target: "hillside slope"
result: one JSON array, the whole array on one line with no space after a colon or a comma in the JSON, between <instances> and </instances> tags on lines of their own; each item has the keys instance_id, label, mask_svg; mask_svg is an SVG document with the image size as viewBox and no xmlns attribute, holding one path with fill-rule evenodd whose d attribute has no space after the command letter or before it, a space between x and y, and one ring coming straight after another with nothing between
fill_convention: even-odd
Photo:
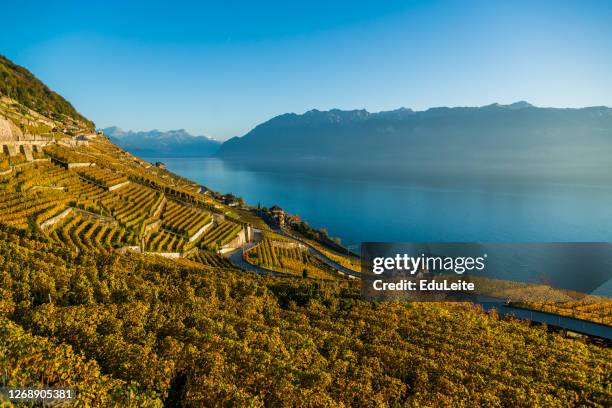
<instances>
[{"instance_id":1,"label":"hillside slope","mask_svg":"<svg viewBox=\"0 0 612 408\"><path fill-rule=\"evenodd\" d=\"M84 117L66 100L60 95L50 89L25 68L15 64L0 54L0 94L13 99L22 105L52 119L70 126L86 128L93 130L94 126L93 122Z\"/></svg>"}]
</instances>

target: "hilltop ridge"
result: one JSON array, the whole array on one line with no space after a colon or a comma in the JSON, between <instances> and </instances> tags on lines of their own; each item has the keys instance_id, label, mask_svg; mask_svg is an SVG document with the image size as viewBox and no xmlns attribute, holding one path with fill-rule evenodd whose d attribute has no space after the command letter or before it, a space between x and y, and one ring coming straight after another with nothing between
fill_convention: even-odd
<instances>
[{"instance_id":1,"label":"hilltop ridge","mask_svg":"<svg viewBox=\"0 0 612 408\"><path fill-rule=\"evenodd\" d=\"M34 111L55 121L62 123L67 126L85 128L90 130L94 130L94 123L82 115L65 99L60 95L49 88L24 67L15 64L4 56L0 54L0 94L12 99L25 107Z\"/></svg>"}]
</instances>

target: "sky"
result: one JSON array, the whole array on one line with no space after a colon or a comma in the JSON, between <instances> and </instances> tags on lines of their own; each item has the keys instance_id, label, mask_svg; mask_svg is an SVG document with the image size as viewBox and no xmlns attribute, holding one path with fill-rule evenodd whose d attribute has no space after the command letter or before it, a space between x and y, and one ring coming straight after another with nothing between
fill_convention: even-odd
<instances>
[{"instance_id":1,"label":"sky","mask_svg":"<svg viewBox=\"0 0 612 408\"><path fill-rule=\"evenodd\" d=\"M538 106L574 107L612 105L612 1L359 1L193 1L25 1L3 3L0 53L26 67L100 127L115 125L130 130L181 129L222 140L246 133L256 125L282 113L334 108L379 111L406 107L420 110L438 106L481 106L495 102L510 103L523 99Z\"/></svg>"}]
</instances>

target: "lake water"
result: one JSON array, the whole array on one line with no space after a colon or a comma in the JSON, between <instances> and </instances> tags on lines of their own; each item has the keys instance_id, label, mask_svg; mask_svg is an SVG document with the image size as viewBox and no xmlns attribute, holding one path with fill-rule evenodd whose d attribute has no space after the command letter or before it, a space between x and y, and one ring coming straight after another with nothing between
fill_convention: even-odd
<instances>
[{"instance_id":1,"label":"lake water","mask_svg":"<svg viewBox=\"0 0 612 408\"><path fill-rule=\"evenodd\" d=\"M256 171L245 166L212 158L174 158L142 157L149 162L163 161L171 171L222 193L232 193L245 199L249 204L266 206L279 205L290 213L298 213L314 227L325 227L331 236L340 237L344 243L350 245L365 241L418 241L441 242L476 241L485 242L526 242L582 241L612 242L612 186L552 185L541 184L521 185L488 183L455 185L406 183L375 180L354 180L317 176L309 172Z\"/></svg>"}]
</instances>

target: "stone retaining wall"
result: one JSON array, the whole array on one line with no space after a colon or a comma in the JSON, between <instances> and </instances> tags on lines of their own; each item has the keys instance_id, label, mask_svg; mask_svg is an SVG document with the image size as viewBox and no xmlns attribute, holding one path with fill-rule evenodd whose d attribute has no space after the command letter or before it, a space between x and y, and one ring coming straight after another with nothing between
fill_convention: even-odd
<instances>
[{"instance_id":1,"label":"stone retaining wall","mask_svg":"<svg viewBox=\"0 0 612 408\"><path fill-rule=\"evenodd\" d=\"M190 243L195 241L196 240L206 231L212 226L214 222L211 219L211 221L203 226L195 233L189 238L188 242Z\"/></svg>"},{"instance_id":2,"label":"stone retaining wall","mask_svg":"<svg viewBox=\"0 0 612 408\"><path fill-rule=\"evenodd\" d=\"M122 187L129 184L131 182L128 180L123 182L122 182L108 187L108 191L113 191Z\"/></svg>"},{"instance_id":3,"label":"stone retaining wall","mask_svg":"<svg viewBox=\"0 0 612 408\"><path fill-rule=\"evenodd\" d=\"M62 220L72 213L73 209L71 208L67 208L59 214L45 221L41 224L41 229L45 230L46 229L54 225Z\"/></svg>"}]
</instances>

